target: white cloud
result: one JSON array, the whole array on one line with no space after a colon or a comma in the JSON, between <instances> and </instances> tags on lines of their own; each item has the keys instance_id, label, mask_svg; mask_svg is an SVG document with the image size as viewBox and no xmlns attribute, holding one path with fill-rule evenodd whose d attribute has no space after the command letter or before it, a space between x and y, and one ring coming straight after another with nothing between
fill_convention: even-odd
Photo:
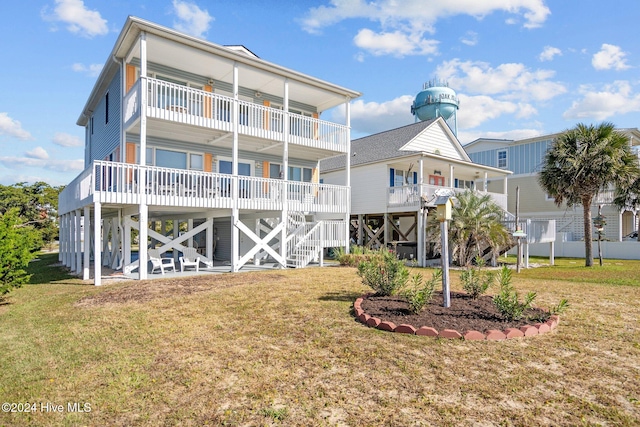
<instances>
[{"instance_id":1,"label":"white cloud","mask_svg":"<svg viewBox=\"0 0 640 427\"><path fill-rule=\"evenodd\" d=\"M104 35L109 32L106 20L102 18L98 11L87 9L83 0L55 0L55 5L53 14L49 15L45 9L43 12L43 18L50 21L67 23L67 29L72 33L91 38L97 35Z\"/></svg>"},{"instance_id":2,"label":"white cloud","mask_svg":"<svg viewBox=\"0 0 640 427\"><path fill-rule=\"evenodd\" d=\"M606 86L600 90L595 90L589 86L582 86L580 89L582 99L573 102L571 107L563 113L563 118L568 119L582 119L589 118L597 120L603 120L616 115L634 112L640 112L640 93L634 93L630 83L626 81L617 81Z\"/></svg>"},{"instance_id":3,"label":"white cloud","mask_svg":"<svg viewBox=\"0 0 640 427\"><path fill-rule=\"evenodd\" d=\"M473 46L477 45L478 41L478 34L475 32L471 31L467 31L465 35L460 38L460 41L464 44L469 46Z\"/></svg>"},{"instance_id":4,"label":"white cloud","mask_svg":"<svg viewBox=\"0 0 640 427\"><path fill-rule=\"evenodd\" d=\"M29 157L20 157L0 156L0 164L1 164L10 169L14 169L26 167L33 167L58 172L78 172L84 169L84 160L66 160L44 159Z\"/></svg>"},{"instance_id":5,"label":"white cloud","mask_svg":"<svg viewBox=\"0 0 640 427\"><path fill-rule=\"evenodd\" d=\"M485 95L471 96L460 94L459 96L461 108L458 110L457 117L458 127L462 129L474 128L487 121L495 119L505 114L517 114L522 109L516 103L505 101L501 101Z\"/></svg>"},{"instance_id":6,"label":"white cloud","mask_svg":"<svg viewBox=\"0 0 640 427\"><path fill-rule=\"evenodd\" d=\"M410 110L414 97L410 95L404 95L392 100L381 103L373 102L366 102L360 99L352 102L350 107L351 117L352 137L355 138L406 125L415 122ZM344 122L345 110L343 104L333 110L331 114L333 120L337 122Z\"/></svg>"},{"instance_id":7,"label":"white cloud","mask_svg":"<svg viewBox=\"0 0 640 427\"><path fill-rule=\"evenodd\" d=\"M468 15L480 19L499 10L525 18L524 28L533 28L541 26L546 20L550 12L542 0L485 0L481 1L465 0L457 0L430 2L426 7L424 0L382 0L378 1L356 0L330 0L330 4L311 8L301 20L302 29L310 33L319 33L324 28L348 19L361 19L375 22L380 28L374 30L367 28L361 29L355 39L357 45L371 49L376 55L397 53L386 46L381 50L372 42L377 41L401 46L404 50L417 54L427 55L435 53L434 47L437 41L424 38L425 33L435 34L435 24L441 19L458 15ZM466 44L475 44L475 37L467 36L462 41Z\"/></svg>"},{"instance_id":8,"label":"white cloud","mask_svg":"<svg viewBox=\"0 0 640 427\"><path fill-rule=\"evenodd\" d=\"M368 29L363 29L358 32L354 39L356 46L368 51L377 56L386 55L391 55L401 57L408 55L425 55L437 53L437 41L424 39L419 35L414 34L412 35L406 34L399 31L390 32L376 33Z\"/></svg>"},{"instance_id":9,"label":"white cloud","mask_svg":"<svg viewBox=\"0 0 640 427\"><path fill-rule=\"evenodd\" d=\"M26 157L30 158L35 159L45 160L49 158L49 155L46 150L41 147L38 146L32 150L25 153Z\"/></svg>"},{"instance_id":10,"label":"white cloud","mask_svg":"<svg viewBox=\"0 0 640 427\"><path fill-rule=\"evenodd\" d=\"M597 70L610 70L608 69L623 70L631 67L626 62L626 53L622 51L620 47L618 46L607 44L603 44L600 51L593 55L592 62L593 67Z\"/></svg>"},{"instance_id":11,"label":"white cloud","mask_svg":"<svg viewBox=\"0 0 640 427\"><path fill-rule=\"evenodd\" d=\"M209 29L210 27L210 23L214 18L210 16L207 10L202 10L194 3L184 0L172 0L173 10L178 19L174 24L175 29L197 37L204 37Z\"/></svg>"},{"instance_id":12,"label":"white cloud","mask_svg":"<svg viewBox=\"0 0 640 427\"><path fill-rule=\"evenodd\" d=\"M556 74L551 70L530 70L522 63L512 63L502 64L495 68L486 62L462 61L455 59L450 61L446 61L437 67L435 75L448 82L450 86L458 91L481 95L490 95L498 97L502 100L508 100L520 102L531 100L536 101L546 101L567 91L563 84L549 80Z\"/></svg>"},{"instance_id":13,"label":"white cloud","mask_svg":"<svg viewBox=\"0 0 640 427\"><path fill-rule=\"evenodd\" d=\"M539 60L543 62L546 61L552 61L555 56L562 55L562 51L558 48L550 46L545 46L544 50L543 50L539 56Z\"/></svg>"},{"instance_id":14,"label":"white cloud","mask_svg":"<svg viewBox=\"0 0 640 427\"><path fill-rule=\"evenodd\" d=\"M0 112L0 134L3 134L15 137L22 140L26 140L33 139L31 134L27 131L23 129L20 122L9 117L8 113L4 112Z\"/></svg>"},{"instance_id":15,"label":"white cloud","mask_svg":"<svg viewBox=\"0 0 640 427\"><path fill-rule=\"evenodd\" d=\"M83 145L82 141L79 137L65 133L57 132L53 137L52 142L57 145L64 147L79 147Z\"/></svg>"},{"instance_id":16,"label":"white cloud","mask_svg":"<svg viewBox=\"0 0 640 427\"><path fill-rule=\"evenodd\" d=\"M91 77L97 77L102 70L104 64L91 64L87 66L81 63L75 63L71 66L73 71L86 74Z\"/></svg>"}]
</instances>

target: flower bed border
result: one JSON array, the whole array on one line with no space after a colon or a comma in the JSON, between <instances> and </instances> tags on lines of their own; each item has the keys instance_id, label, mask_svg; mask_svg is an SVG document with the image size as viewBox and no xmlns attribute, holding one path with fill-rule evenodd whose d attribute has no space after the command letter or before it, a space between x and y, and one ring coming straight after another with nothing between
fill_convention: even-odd
<instances>
[{"instance_id":1,"label":"flower bed border","mask_svg":"<svg viewBox=\"0 0 640 427\"><path fill-rule=\"evenodd\" d=\"M369 296L368 294L356 299L353 305L355 317L362 323L368 326L389 332L404 333L408 334L453 339L478 340L485 340L496 341L508 339L529 337L539 335L553 330L558 326L560 319L558 315L552 315L545 323L538 323L531 325L525 325L519 328L509 328L503 331L499 330L487 330L485 333L472 330L462 333L453 329L446 329L439 331L432 327L423 326L418 328L408 324L403 324L396 326L393 322L383 321L379 318L373 317L365 313L361 306L363 300Z\"/></svg>"}]
</instances>

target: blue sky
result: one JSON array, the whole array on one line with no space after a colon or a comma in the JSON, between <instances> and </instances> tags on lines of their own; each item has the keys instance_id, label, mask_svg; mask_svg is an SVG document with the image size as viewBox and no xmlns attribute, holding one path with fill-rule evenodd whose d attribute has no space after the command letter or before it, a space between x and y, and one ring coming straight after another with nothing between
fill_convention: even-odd
<instances>
[{"instance_id":1,"label":"blue sky","mask_svg":"<svg viewBox=\"0 0 640 427\"><path fill-rule=\"evenodd\" d=\"M377 0L273 0L135 0L7 0L0 5L0 147L0 184L42 180L54 186L69 183L83 168L84 130L75 123L127 16L133 15L221 44L242 44L264 59L364 93L352 106L352 136L362 136L412 123L410 105L424 83L436 77L448 81L461 100L458 116L459 138L463 144L480 137L517 139L561 131L581 123L613 122L618 128L638 127L640 108L640 47L636 30L640 4L637 0L619 0L607 3L600 0Z\"/></svg>"}]
</instances>

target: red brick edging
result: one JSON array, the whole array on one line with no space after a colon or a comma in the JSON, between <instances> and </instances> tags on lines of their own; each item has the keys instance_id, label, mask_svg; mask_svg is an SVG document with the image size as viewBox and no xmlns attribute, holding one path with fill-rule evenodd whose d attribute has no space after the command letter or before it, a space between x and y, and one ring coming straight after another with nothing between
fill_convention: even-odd
<instances>
[{"instance_id":1,"label":"red brick edging","mask_svg":"<svg viewBox=\"0 0 640 427\"><path fill-rule=\"evenodd\" d=\"M452 339L479 340L503 340L507 339L529 337L542 334L550 331L556 328L559 323L559 316L553 315L544 323L537 323L533 325L526 325L519 328L509 328L503 331L497 330L488 330L483 333L476 331L467 331L463 334L453 329L446 329L439 331L431 327L423 326L417 329L413 325L403 324L396 326L393 322L383 321L378 318L370 316L364 312L361 305L366 296L356 299L353 306L356 318L362 323L370 327L391 332L438 337Z\"/></svg>"}]
</instances>

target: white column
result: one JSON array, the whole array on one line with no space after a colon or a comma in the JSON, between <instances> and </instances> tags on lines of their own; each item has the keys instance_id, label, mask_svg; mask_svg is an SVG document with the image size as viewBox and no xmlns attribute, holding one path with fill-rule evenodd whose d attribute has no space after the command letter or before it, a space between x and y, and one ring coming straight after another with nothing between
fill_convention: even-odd
<instances>
[{"instance_id":1,"label":"white column","mask_svg":"<svg viewBox=\"0 0 640 427\"><path fill-rule=\"evenodd\" d=\"M60 223L61 223L60 227L59 238L59 259L62 264L66 266L66 247L67 225L67 214L63 214L60 218Z\"/></svg>"},{"instance_id":2,"label":"white column","mask_svg":"<svg viewBox=\"0 0 640 427\"><path fill-rule=\"evenodd\" d=\"M148 252L148 206L142 202L139 207L139 269L138 267L139 275L139 280L145 280L148 276L147 272Z\"/></svg>"},{"instance_id":3,"label":"white column","mask_svg":"<svg viewBox=\"0 0 640 427\"><path fill-rule=\"evenodd\" d=\"M238 197L239 193L238 188L238 146L239 142L238 133L239 108L238 101L238 64L234 61L233 72L233 111L232 115L233 133L232 160L232 180L231 184L232 204L231 220L232 224L231 230L232 234L231 249L231 272L237 272L239 268L238 264L240 248L240 232L237 226L239 220Z\"/></svg>"},{"instance_id":4,"label":"white column","mask_svg":"<svg viewBox=\"0 0 640 427\"><path fill-rule=\"evenodd\" d=\"M71 260L72 258L71 254L72 252L72 247L71 245L72 241L71 239L73 235L72 224L72 217L73 213L71 212L66 215L66 220L67 224L65 240L65 257L66 261L65 263L66 267L71 268L72 266Z\"/></svg>"},{"instance_id":5,"label":"white column","mask_svg":"<svg viewBox=\"0 0 640 427\"><path fill-rule=\"evenodd\" d=\"M180 229L180 221L178 220L173 220L173 239L175 240L179 237ZM179 262L177 251L173 250L173 258L175 263Z\"/></svg>"},{"instance_id":6,"label":"white column","mask_svg":"<svg viewBox=\"0 0 640 427\"><path fill-rule=\"evenodd\" d=\"M209 217L205 219L210 223L206 230L206 250L205 255L211 260L213 260L214 254L212 250L214 241L214 228L213 217Z\"/></svg>"},{"instance_id":7,"label":"white column","mask_svg":"<svg viewBox=\"0 0 640 427\"><path fill-rule=\"evenodd\" d=\"M485 171L483 179L483 191L486 192L487 192L488 188L488 172Z\"/></svg>"},{"instance_id":8,"label":"white column","mask_svg":"<svg viewBox=\"0 0 640 427\"><path fill-rule=\"evenodd\" d=\"M346 171L345 184L347 188L347 194L345 220L345 253L349 253L350 249L350 221L351 209L350 205L351 201L350 186L351 153L350 126L350 98L347 96L345 103L346 129L347 127L346 138L347 142L346 165Z\"/></svg>"},{"instance_id":9,"label":"white column","mask_svg":"<svg viewBox=\"0 0 640 427\"><path fill-rule=\"evenodd\" d=\"M425 230L426 208L423 208L422 193L422 186L424 182L424 161L421 157L418 162L418 172L419 204L417 224L417 255L416 253L418 266L424 267L425 249Z\"/></svg>"},{"instance_id":10,"label":"white column","mask_svg":"<svg viewBox=\"0 0 640 427\"><path fill-rule=\"evenodd\" d=\"M449 167L449 187L455 187L454 169L454 165L450 164Z\"/></svg>"},{"instance_id":11,"label":"white column","mask_svg":"<svg viewBox=\"0 0 640 427\"><path fill-rule=\"evenodd\" d=\"M131 216L126 214L123 218L123 235L122 239L123 255L123 274L126 266L131 263L131 242L132 244L131 235L131 228L130 226Z\"/></svg>"},{"instance_id":12,"label":"white column","mask_svg":"<svg viewBox=\"0 0 640 427\"><path fill-rule=\"evenodd\" d=\"M90 228L91 230L90 211L89 206L84 206L84 237L83 248L84 254L83 271L82 269L83 276L83 280L90 280L90 265L91 237Z\"/></svg>"},{"instance_id":13,"label":"white column","mask_svg":"<svg viewBox=\"0 0 640 427\"><path fill-rule=\"evenodd\" d=\"M58 260L61 264L63 260L63 246L64 224L64 216L60 214L59 219L59 226L58 247Z\"/></svg>"},{"instance_id":14,"label":"white column","mask_svg":"<svg viewBox=\"0 0 640 427\"><path fill-rule=\"evenodd\" d=\"M503 194L506 195L508 194L508 184L507 186L508 180L506 174L503 179ZM486 179L485 180L486 182Z\"/></svg>"},{"instance_id":15,"label":"white column","mask_svg":"<svg viewBox=\"0 0 640 427\"><path fill-rule=\"evenodd\" d=\"M80 208L75 211L76 226L75 245L76 266L75 270L78 274L82 272L82 239L81 212Z\"/></svg>"},{"instance_id":16,"label":"white column","mask_svg":"<svg viewBox=\"0 0 640 427\"><path fill-rule=\"evenodd\" d=\"M280 234L280 254L282 258L286 260L287 252L287 227L286 225L288 221L288 187L287 183L288 179L288 151L289 129L289 90L288 79L285 79L283 89L284 93L283 98L284 121L283 126L283 142L282 179L281 188L282 200L281 223L285 224Z\"/></svg>"},{"instance_id":17,"label":"white column","mask_svg":"<svg viewBox=\"0 0 640 427\"><path fill-rule=\"evenodd\" d=\"M101 224L102 217L101 212L101 202L95 202L94 205L94 274L94 286L101 286L101 276L102 266L101 251L102 247Z\"/></svg>"},{"instance_id":18,"label":"white column","mask_svg":"<svg viewBox=\"0 0 640 427\"><path fill-rule=\"evenodd\" d=\"M140 153L139 166L145 166L146 162L147 112L146 114L147 104L148 85L147 78L147 58L146 35L145 31L140 33L140 101ZM148 241L148 207L146 203L146 182L147 176L142 169L139 179L140 179L139 229L139 256L138 263L139 279L143 280L147 279L147 265L148 253L147 249Z\"/></svg>"}]
</instances>

